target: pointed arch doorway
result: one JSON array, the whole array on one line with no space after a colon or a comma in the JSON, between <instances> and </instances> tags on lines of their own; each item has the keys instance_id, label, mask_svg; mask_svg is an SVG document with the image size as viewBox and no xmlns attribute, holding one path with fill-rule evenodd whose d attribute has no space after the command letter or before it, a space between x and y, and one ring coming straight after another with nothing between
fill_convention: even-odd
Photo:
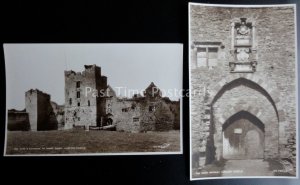
<instances>
[{"instance_id":1,"label":"pointed arch doorway","mask_svg":"<svg viewBox=\"0 0 300 185\"><path fill-rule=\"evenodd\" d=\"M223 159L264 159L264 146L265 130L264 125L257 117L246 111L240 111L229 118L223 125Z\"/></svg>"}]
</instances>

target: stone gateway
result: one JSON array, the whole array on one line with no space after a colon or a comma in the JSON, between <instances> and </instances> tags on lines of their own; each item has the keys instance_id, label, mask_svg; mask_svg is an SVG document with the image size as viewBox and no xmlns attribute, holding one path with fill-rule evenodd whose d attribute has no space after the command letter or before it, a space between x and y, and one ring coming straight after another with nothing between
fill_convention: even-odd
<instances>
[{"instance_id":1,"label":"stone gateway","mask_svg":"<svg viewBox=\"0 0 300 185\"><path fill-rule=\"evenodd\" d=\"M196 177L207 166L221 161L232 160L254 160L258 159L269 160L286 160L295 167L289 171L289 175L295 174L296 168L296 84L295 27L294 18L295 11L294 6L243 8L213 7L190 4L190 47L189 51L190 61L190 86L191 92L196 91L200 93L191 94L190 101L191 147L192 177Z\"/></svg>"}]
</instances>

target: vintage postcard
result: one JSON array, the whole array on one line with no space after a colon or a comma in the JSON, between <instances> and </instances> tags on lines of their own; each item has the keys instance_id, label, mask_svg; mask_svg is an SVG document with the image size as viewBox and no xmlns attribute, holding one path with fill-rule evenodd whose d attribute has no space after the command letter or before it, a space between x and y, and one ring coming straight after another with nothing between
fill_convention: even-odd
<instances>
[{"instance_id":1,"label":"vintage postcard","mask_svg":"<svg viewBox=\"0 0 300 185\"><path fill-rule=\"evenodd\" d=\"M182 154L181 98L178 93L182 88L182 74L183 48L182 44L4 44L6 71L6 104L7 108L5 156L95 155Z\"/></svg>"},{"instance_id":2,"label":"vintage postcard","mask_svg":"<svg viewBox=\"0 0 300 185\"><path fill-rule=\"evenodd\" d=\"M297 67L296 6L292 5L240 6L234 5L216 5L189 3L189 65L190 109L190 180L225 178L277 178L297 178Z\"/></svg>"}]
</instances>

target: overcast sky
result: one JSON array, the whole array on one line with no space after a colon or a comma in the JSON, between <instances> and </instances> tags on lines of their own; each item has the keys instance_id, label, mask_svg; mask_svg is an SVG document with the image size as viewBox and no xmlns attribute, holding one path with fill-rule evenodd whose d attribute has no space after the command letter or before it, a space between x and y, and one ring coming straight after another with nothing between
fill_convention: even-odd
<instances>
[{"instance_id":1,"label":"overcast sky","mask_svg":"<svg viewBox=\"0 0 300 185\"><path fill-rule=\"evenodd\" d=\"M125 87L128 89L137 89L144 90L152 81L161 89L182 89L182 57L183 49L181 44L5 44L4 46L6 69L7 108L25 109L25 92L32 88L36 88L51 95L51 100L64 105L64 70L72 70L79 72L84 71L84 65L96 64L101 67L102 75L108 76L108 84L114 88L119 87ZM170 99L177 100L179 97L174 96ZM125 96L123 89L121 96Z\"/></svg>"}]
</instances>

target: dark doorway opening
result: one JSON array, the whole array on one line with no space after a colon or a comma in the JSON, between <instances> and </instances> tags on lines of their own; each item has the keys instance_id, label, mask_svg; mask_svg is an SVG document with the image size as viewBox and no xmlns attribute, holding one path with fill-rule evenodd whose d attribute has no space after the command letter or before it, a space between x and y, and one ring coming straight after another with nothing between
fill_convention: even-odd
<instances>
[{"instance_id":1,"label":"dark doorway opening","mask_svg":"<svg viewBox=\"0 0 300 185\"><path fill-rule=\"evenodd\" d=\"M223 159L259 159L264 158L264 137L265 133L264 129L264 125L257 117L246 111L242 111L235 114L228 119L223 125Z\"/></svg>"}]
</instances>

